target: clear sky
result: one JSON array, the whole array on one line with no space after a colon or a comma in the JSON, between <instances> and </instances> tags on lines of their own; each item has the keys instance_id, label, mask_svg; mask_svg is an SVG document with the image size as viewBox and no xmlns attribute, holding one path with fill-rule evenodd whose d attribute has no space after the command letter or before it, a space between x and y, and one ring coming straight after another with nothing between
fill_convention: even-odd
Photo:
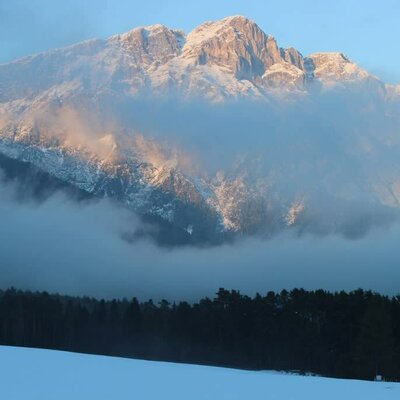
<instances>
[{"instance_id":1,"label":"clear sky","mask_svg":"<svg viewBox=\"0 0 400 400\"><path fill-rule=\"evenodd\" d=\"M56 47L59 47L92 37L105 37L128 30L136 26L160 23L176 28L180 28L187 32L206 20L212 20L231 15L241 14L255 20L264 31L275 36L281 46L295 46L305 55L317 51L342 51L355 61L380 77L387 82L400 83L400 0L301 0L204 0L200 1L178 0L138 0L0 0L0 62L6 62L15 58Z\"/></svg>"}]
</instances>

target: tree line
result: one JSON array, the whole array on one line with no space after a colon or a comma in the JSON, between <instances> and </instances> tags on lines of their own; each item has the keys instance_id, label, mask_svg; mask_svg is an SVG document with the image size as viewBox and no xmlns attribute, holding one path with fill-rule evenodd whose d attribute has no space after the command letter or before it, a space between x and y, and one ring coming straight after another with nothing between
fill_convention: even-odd
<instances>
[{"instance_id":1,"label":"tree line","mask_svg":"<svg viewBox=\"0 0 400 400\"><path fill-rule=\"evenodd\" d=\"M213 299L205 298L193 304L184 301L172 304L165 300L156 303L151 300L140 302L135 298L127 299L102 300L85 297L72 297L40 292L19 291L12 288L0 292L0 344L54 349L156 360L202 364L259 370L268 369L307 372L333 377L371 379L379 374L390 380L400 380L400 296L390 297L359 289L348 293L343 291L332 293L323 290L309 291L298 289L250 297L233 290L229 291L221 288Z\"/></svg>"}]
</instances>

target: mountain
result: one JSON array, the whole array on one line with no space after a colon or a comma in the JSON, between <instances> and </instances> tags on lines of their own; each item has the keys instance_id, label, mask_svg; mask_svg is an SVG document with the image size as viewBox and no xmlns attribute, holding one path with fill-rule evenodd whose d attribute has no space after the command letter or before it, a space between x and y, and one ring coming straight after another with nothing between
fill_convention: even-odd
<instances>
[{"instance_id":1,"label":"mountain","mask_svg":"<svg viewBox=\"0 0 400 400\"><path fill-rule=\"evenodd\" d=\"M80 94L101 96L106 93L133 95L151 90L159 93L178 92L186 96L204 96L216 101L239 96L265 96L275 91L307 91L311 83L351 82L369 80L377 83L380 81L352 62L341 53L319 53L304 57L294 48L280 49L275 39L262 31L253 21L241 16L233 16L214 22L206 22L188 34L159 25L137 28L124 34L114 36L106 40L94 39L72 46L24 58L0 67L0 100L4 102L17 101L22 109L22 99L63 99Z\"/></svg>"},{"instance_id":2,"label":"mountain","mask_svg":"<svg viewBox=\"0 0 400 400\"><path fill-rule=\"evenodd\" d=\"M317 170L312 162L294 165L299 150L290 150L290 160L260 175L255 174L256 167L243 164L213 175L190 164L184 151L168 141L140 134L134 124L121 123L116 116L124 110L127 116L131 106L142 100L157 101L205 102L218 107L248 100L279 111L289 104L304 104L304 114L321 113L316 96L326 100L333 93L341 93L350 113L362 113L366 122L378 113L387 134L376 135L376 131L361 137L355 125L350 137L337 136L345 145L336 154L348 153L357 160L357 181L352 185L343 178L347 173L331 154L317 164L327 176L315 175L325 181L327 189L313 189L346 204L367 193L369 201L383 207L396 208L400 203L400 182L396 163L385 166L384 172L375 170L381 158L367 147L379 148L391 142L391 159L396 160L398 139L393 133L399 126L400 87L387 85L354 63L342 53L316 53L305 57L294 48L280 48L273 37L264 33L253 21L241 16L234 16L217 21L204 23L188 34L162 25L140 27L105 40L97 39L86 41L69 47L31 56L0 66L0 152L3 156L29 164L54 177L94 196L112 198L144 216L157 218L177 228L197 242L212 242L236 233L274 232L303 221L306 225L316 211L309 212L310 192L301 187L287 192L282 185L302 181ZM300 136L292 143L292 147L304 147L305 139ZM307 148L309 160L317 157L318 148ZM368 169L358 160L368 160ZM372 124L366 123L366 132Z\"/></svg>"}]
</instances>

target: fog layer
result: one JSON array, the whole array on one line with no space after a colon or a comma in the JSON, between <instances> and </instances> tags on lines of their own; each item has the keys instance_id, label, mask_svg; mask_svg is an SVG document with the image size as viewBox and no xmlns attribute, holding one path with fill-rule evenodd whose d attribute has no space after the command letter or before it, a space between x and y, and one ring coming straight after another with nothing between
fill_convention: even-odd
<instances>
[{"instance_id":1,"label":"fog layer","mask_svg":"<svg viewBox=\"0 0 400 400\"><path fill-rule=\"evenodd\" d=\"M248 239L235 244L203 249L196 248L162 249L147 241L128 243L121 239L121 234L137 227L138 221L129 213L105 201L81 204L71 202L62 195L56 195L41 204L16 201L14 186L2 185L0 195L0 240L1 244L0 261L1 288L12 286L24 289L45 290L70 294L103 297L137 296L146 299L195 300L205 295L212 296L219 287L235 288L249 294L285 288L302 287L309 289L349 290L361 287L391 294L398 293L400 279L398 238L400 233L398 225L382 230L377 229L361 239L352 241L335 236L321 237L309 235L300 238L285 234L268 241Z\"/></svg>"}]
</instances>

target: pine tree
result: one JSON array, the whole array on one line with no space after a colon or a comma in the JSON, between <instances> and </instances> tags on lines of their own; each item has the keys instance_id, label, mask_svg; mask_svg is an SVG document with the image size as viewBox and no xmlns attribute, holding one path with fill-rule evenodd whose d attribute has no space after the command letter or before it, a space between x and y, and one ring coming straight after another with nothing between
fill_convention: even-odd
<instances>
[{"instance_id":1,"label":"pine tree","mask_svg":"<svg viewBox=\"0 0 400 400\"><path fill-rule=\"evenodd\" d=\"M364 316L361 321L360 332L356 346L354 359L356 372L359 377L365 379L372 379L377 375L382 375L385 377L390 377L392 372L393 365L394 341L392 330L392 324L390 311L384 303L377 297L375 296L369 300Z\"/></svg>"}]
</instances>

